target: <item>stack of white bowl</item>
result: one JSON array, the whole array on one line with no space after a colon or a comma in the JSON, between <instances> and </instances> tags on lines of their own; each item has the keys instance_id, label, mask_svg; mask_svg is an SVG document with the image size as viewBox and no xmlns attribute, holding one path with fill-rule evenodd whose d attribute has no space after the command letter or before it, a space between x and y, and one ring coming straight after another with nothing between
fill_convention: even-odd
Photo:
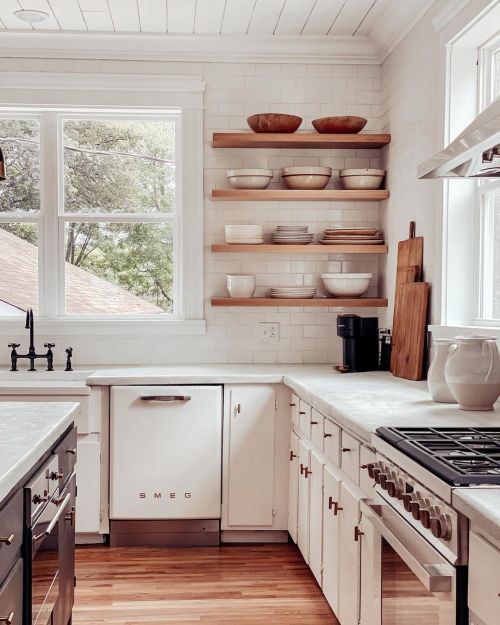
<instances>
[{"instance_id":1,"label":"stack of white bowl","mask_svg":"<svg viewBox=\"0 0 500 625\"><path fill-rule=\"evenodd\" d=\"M227 171L227 178L232 187L239 189L265 189L271 181L274 173L272 169L235 169Z\"/></svg>"},{"instance_id":2,"label":"stack of white bowl","mask_svg":"<svg viewBox=\"0 0 500 625\"><path fill-rule=\"evenodd\" d=\"M314 235L308 232L308 226L291 225L293 226L278 225L276 231L271 234L271 239L273 243L280 244L308 244L313 241Z\"/></svg>"},{"instance_id":3,"label":"stack of white bowl","mask_svg":"<svg viewBox=\"0 0 500 625\"><path fill-rule=\"evenodd\" d=\"M236 298L251 298L255 292L256 284L256 279L254 275L238 275L232 274L226 276L227 284L227 289L231 297Z\"/></svg>"},{"instance_id":4,"label":"stack of white bowl","mask_svg":"<svg viewBox=\"0 0 500 625\"><path fill-rule=\"evenodd\" d=\"M263 225L225 225L225 237L226 243L235 244L262 244L264 241Z\"/></svg>"},{"instance_id":5,"label":"stack of white bowl","mask_svg":"<svg viewBox=\"0 0 500 625\"><path fill-rule=\"evenodd\" d=\"M316 294L316 287L297 286L299 287L275 287L271 288L268 292L269 297L273 298L292 299L307 299L314 298Z\"/></svg>"}]
</instances>

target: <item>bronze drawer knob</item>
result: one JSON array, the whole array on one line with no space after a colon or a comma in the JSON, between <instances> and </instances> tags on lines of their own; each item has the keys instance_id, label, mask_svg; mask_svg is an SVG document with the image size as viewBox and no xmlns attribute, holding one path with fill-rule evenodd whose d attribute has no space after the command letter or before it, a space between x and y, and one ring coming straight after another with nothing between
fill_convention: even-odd
<instances>
[{"instance_id":1,"label":"bronze drawer knob","mask_svg":"<svg viewBox=\"0 0 500 625\"><path fill-rule=\"evenodd\" d=\"M0 537L0 543L5 543L3 544L9 545L13 542L15 538L15 534L13 533L12 532L9 536L5 537Z\"/></svg>"}]
</instances>

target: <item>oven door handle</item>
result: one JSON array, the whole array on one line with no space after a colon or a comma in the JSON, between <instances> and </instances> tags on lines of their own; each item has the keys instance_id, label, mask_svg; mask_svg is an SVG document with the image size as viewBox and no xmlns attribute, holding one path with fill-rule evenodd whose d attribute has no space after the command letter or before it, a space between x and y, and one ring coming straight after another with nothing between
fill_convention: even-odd
<instances>
[{"instance_id":1,"label":"oven door handle","mask_svg":"<svg viewBox=\"0 0 500 625\"><path fill-rule=\"evenodd\" d=\"M186 395L152 395L150 396L142 396L139 398L143 401L158 402L186 402L191 400L191 397Z\"/></svg>"},{"instance_id":2,"label":"oven door handle","mask_svg":"<svg viewBox=\"0 0 500 625\"><path fill-rule=\"evenodd\" d=\"M46 538L49 537L59 520L67 505L70 501L72 496L69 492L64 499L62 503L58 508L56 513L44 532L33 537L33 542L37 543Z\"/></svg>"},{"instance_id":3,"label":"oven door handle","mask_svg":"<svg viewBox=\"0 0 500 625\"><path fill-rule=\"evenodd\" d=\"M440 592L451 592L454 575L454 571L452 565L442 562L438 562L434 564L422 562L396 535L388 526L385 522L383 517L378 510L384 507L389 508L389 506L374 504L367 500L361 500L361 510L381 536L386 540L429 592L435 593ZM392 514L397 515L397 512L392 511ZM419 540L426 541L419 536ZM439 560L439 556L436 556L436 560Z\"/></svg>"}]
</instances>

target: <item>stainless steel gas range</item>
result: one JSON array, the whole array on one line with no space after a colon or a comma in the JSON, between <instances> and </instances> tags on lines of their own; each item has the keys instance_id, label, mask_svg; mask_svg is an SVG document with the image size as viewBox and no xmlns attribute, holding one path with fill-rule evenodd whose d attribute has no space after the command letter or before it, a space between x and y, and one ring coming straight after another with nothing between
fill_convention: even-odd
<instances>
[{"instance_id":1,"label":"stainless steel gas range","mask_svg":"<svg viewBox=\"0 0 500 625\"><path fill-rule=\"evenodd\" d=\"M480 484L500 485L500 428L450 428L410 427L406 428L379 428L372 441L377 453L376 462L366 466L366 470L376 483L377 501L362 501L362 513L370 524L373 544L373 592L375 597L380 597L379 614L375 621L381 625L413 625L424 622L428 625L468 625L467 596L468 520L452 507L452 496L454 488Z\"/></svg>"}]
</instances>

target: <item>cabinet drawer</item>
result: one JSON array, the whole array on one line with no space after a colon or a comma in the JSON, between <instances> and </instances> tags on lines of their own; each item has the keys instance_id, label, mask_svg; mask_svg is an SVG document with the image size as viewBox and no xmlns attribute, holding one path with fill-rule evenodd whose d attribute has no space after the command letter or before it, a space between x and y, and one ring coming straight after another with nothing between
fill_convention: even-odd
<instances>
[{"instance_id":1,"label":"cabinet drawer","mask_svg":"<svg viewBox=\"0 0 500 625\"><path fill-rule=\"evenodd\" d=\"M299 412L299 408L300 400L298 396L292 393L290 402L291 412L291 417L292 423L294 427L299 428L300 426Z\"/></svg>"},{"instance_id":2,"label":"cabinet drawer","mask_svg":"<svg viewBox=\"0 0 500 625\"><path fill-rule=\"evenodd\" d=\"M311 414L311 439L313 443L319 450L323 451L324 443L324 416L312 407Z\"/></svg>"},{"instance_id":3,"label":"cabinet drawer","mask_svg":"<svg viewBox=\"0 0 500 625\"><path fill-rule=\"evenodd\" d=\"M23 617L23 564L21 559L19 559L9 575L3 586L0 589L0 617L5 620L2 622L7 622L12 625L22 625Z\"/></svg>"},{"instance_id":4,"label":"cabinet drawer","mask_svg":"<svg viewBox=\"0 0 500 625\"><path fill-rule=\"evenodd\" d=\"M355 484L359 484L360 464L360 443L353 437L348 434L344 431L341 432L341 468L350 478Z\"/></svg>"},{"instance_id":5,"label":"cabinet drawer","mask_svg":"<svg viewBox=\"0 0 500 625\"><path fill-rule=\"evenodd\" d=\"M20 489L0 511L0 584L4 581L16 560L20 557L23 533L23 493Z\"/></svg>"},{"instance_id":6,"label":"cabinet drawer","mask_svg":"<svg viewBox=\"0 0 500 625\"><path fill-rule=\"evenodd\" d=\"M309 440L311 437L311 413L312 409L311 406L304 401L299 399L299 418L300 430Z\"/></svg>"},{"instance_id":7,"label":"cabinet drawer","mask_svg":"<svg viewBox=\"0 0 500 625\"><path fill-rule=\"evenodd\" d=\"M338 467L340 466L340 428L327 418L325 418L324 421L324 433L323 431L324 443L323 450L325 455L332 464Z\"/></svg>"},{"instance_id":8,"label":"cabinet drawer","mask_svg":"<svg viewBox=\"0 0 500 625\"><path fill-rule=\"evenodd\" d=\"M360 486L363 491L369 498L374 497L376 492L374 488L374 480L370 478L366 467L368 464L376 462L376 456L375 452L361 444L360 453Z\"/></svg>"},{"instance_id":9,"label":"cabinet drawer","mask_svg":"<svg viewBox=\"0 0 500 625\"><path fill-rule=\"evenodd\" d=\"M476 534L471 532L469 546L469 591L468 602L470 610L482 620L487 625L497 625L500 612L500 552L485 540Z\"/></svg>"},{"instance_id":10,"label":"cabinet drawer","mask_svg":"<svg viewBox=\"0 0 500 625\"><path fill-rule=\"evenodd\" d=\"M74 470L77 459L77 432L76 428L73 428L58 445L54 452L58 456L59 470L61 476L59 484L61 491Z\"/></svg>"}]
</instances>

